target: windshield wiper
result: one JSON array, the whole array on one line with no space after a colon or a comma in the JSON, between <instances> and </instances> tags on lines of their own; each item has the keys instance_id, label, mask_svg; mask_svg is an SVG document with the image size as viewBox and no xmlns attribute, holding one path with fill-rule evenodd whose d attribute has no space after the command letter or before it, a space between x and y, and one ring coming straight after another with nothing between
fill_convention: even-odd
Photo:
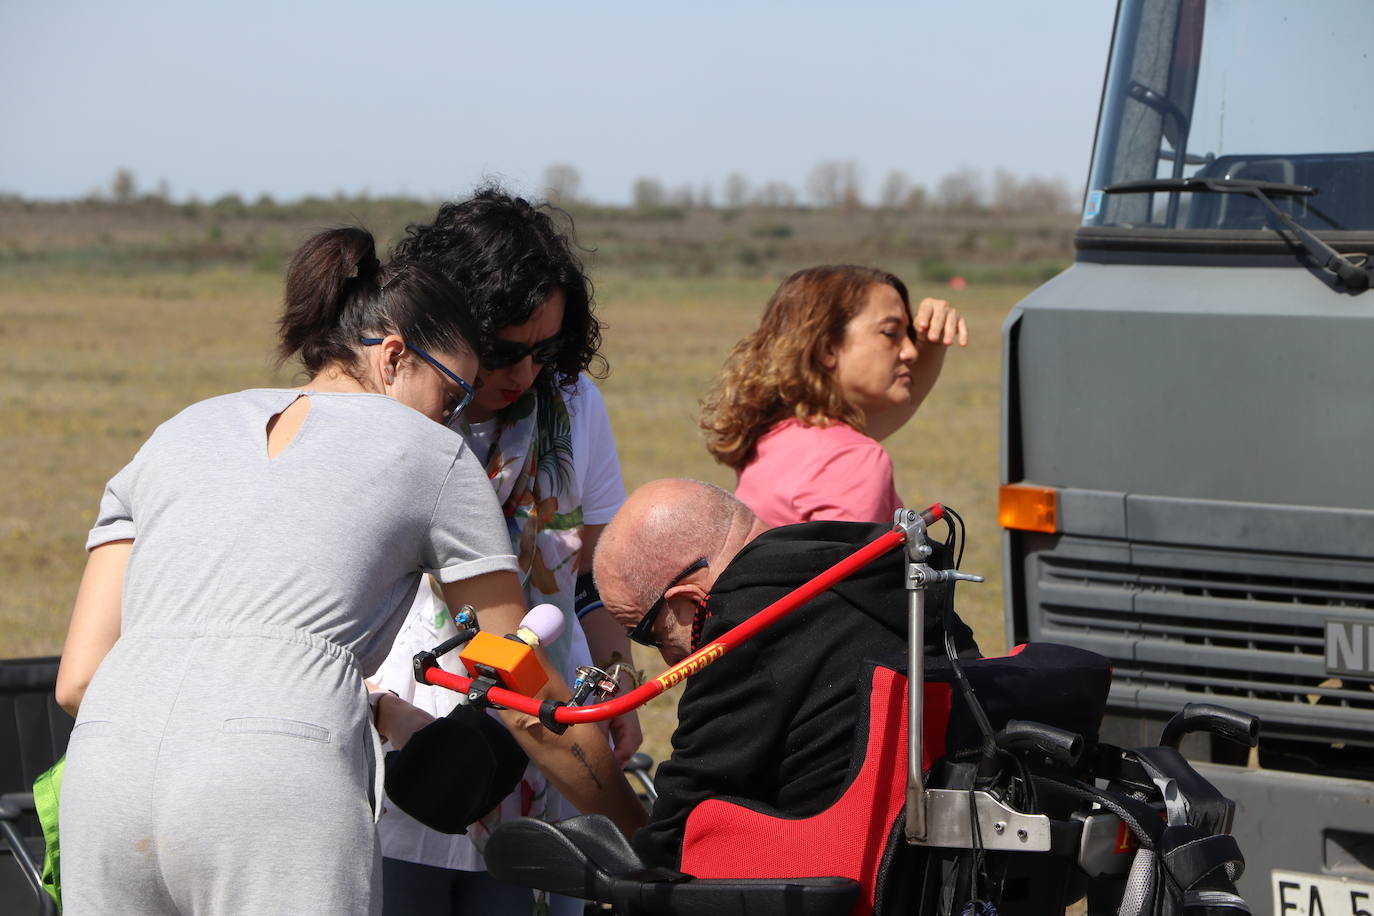
<instances>
[{"instance_id":1,"label":"windshield wiper","mask_svg":"<svg viewBox=\"0 0 1374 916\"><path fill-rule=\"evenodd\" d=\"M1317 194L1318 190L1310 186L1260 180L1191 177L1137 180L1117 183L1102 189L1107 193L1191 192L1198 193L1234 193L1247 195L1256 199L1278 220L1282 227L1290 231L1310 256L1319 261L1324 270L1335 274L1350 291L1362 291L1372 284L1368 266L1357 265L1299 224L1275 205L1269 196L1303 197Z\"/></svg>"}]
</instances>

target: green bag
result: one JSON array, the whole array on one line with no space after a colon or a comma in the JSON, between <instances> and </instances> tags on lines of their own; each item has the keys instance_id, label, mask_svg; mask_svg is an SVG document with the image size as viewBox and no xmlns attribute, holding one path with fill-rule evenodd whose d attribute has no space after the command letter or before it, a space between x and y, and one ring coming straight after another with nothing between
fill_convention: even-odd
<instances>
[{"instance_id":1,"label":"green bag","mask_svg":"<svg viewBox=\"0 0 1374 916\"><path fill-rule=\"evenodd\" d=\"M38 776L33 785L34 807L42 828L45 844L42 878L43 887L53 899L60 913L61 907L60 884L60 859L58 826L59 798L65 759L65 753L53 766Z\"/></svg>"}]
</instances>

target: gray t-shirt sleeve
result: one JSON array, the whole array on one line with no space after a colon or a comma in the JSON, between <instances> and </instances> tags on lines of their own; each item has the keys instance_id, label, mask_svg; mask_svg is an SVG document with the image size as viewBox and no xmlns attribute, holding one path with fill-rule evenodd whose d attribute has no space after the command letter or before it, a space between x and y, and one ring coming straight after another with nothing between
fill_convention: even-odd
<instances>
[{"instance_id":1,"label":"gray t-shirt sleeve","mask_svg":"<svg viewBox=\"0 0 1374 916\"><path fill-rule=\"evenodd\" d=\"M137 456L108 482L100 502L97 519L88 536L86 547L88 551L107 543L136 538L136 527L131 510L131 492L139 461Z\"/></svg>"},{"instance_id":2,"label":"gray t-shirt sleeve","mask_svg":"<svg viewBox=\"0 0 1374 916\"><path fill-rule=\"evenodd\" d=\"M519 572L503 513L491 484L481 466L469 450L464 447L455 457L435 503L428 537L422 543L421 567L444 584L495 571Z\"/></svg>"}]
</instances>

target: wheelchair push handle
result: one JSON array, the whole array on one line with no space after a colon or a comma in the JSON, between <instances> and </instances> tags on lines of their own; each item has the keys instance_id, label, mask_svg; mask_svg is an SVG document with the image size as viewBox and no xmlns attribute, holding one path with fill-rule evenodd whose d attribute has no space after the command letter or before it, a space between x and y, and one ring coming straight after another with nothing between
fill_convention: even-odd
<instances>
[{"instance_id":1,"label":"wheelchair push handle","mask_svg":"<svg viewBox=\"0 0 1374 916\"><path fill-rule=\"evenodd\" d=\"M997 747L1010 751L1030 751L1042 754L1061 766L1072 768L1078 764L1084 748L1084 741L1081 735L1043 723L1012 720L995 736Z\"/></svg>"},{"instance_id":2,"label":"wheelchair push handle","mask_svg":"<svg viewBox=\"0 0 1374 916\"><path fill-rule=\"evenodd\" d=\"M1260 722L1258 717L1223 706L1207 703L1189 703L1166 724L1160 739L1160 745L1177 749L1183 736L1191 732L1203 731L1252 748L1258 745Z\"/></svg>"}]
</instances>

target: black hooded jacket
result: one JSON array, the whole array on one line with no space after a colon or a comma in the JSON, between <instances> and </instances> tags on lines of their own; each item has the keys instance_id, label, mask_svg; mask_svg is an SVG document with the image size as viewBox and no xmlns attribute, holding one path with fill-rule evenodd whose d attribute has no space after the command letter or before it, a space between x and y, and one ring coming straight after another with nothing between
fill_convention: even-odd
<instances>
[{"instance_id":1,"label":"black hooded jacket","mask_svg":"<svg viewBox=\"0 0 1374 916\"><path fill-rule=\"evenodd\" d=\"M907 642L907 600L904 550L898 549L884 555L690 678L680 702L671 758L660 765L655 779L659 796L648 825L637 834L634 844L645 864L679 868L683 830L688 813L705 798L730 796L768 804L801 817L824 810L838 797L849 763L858 705L858 681L864 659L904 653ZM701 632L704 645L886 532L891 526L831 521L786 526L766 531L744 547L716 580L707 605L712 615ZM926 653L944 653L941 619L947 593L933 589L927 604ZM956 649L964 656L978 652L970 629L955 617L952 632ZM936 567L949 565L941 549L929 562Z\"/></svg>"}]
</instances>

